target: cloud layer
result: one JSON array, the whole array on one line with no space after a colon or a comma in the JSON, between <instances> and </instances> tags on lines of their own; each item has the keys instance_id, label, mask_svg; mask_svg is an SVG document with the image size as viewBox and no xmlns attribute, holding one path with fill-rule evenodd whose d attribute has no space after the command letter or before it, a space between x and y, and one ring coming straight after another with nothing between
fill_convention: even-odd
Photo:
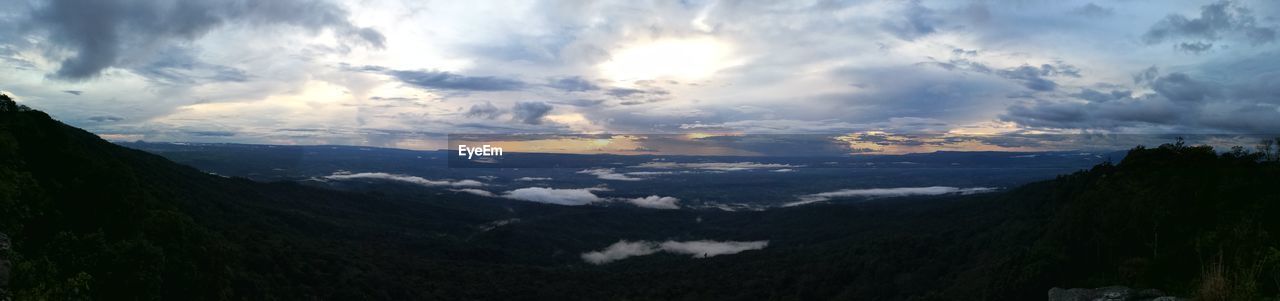
<instances>
[{"instance_id":1,"label":"cloud layer","mask_svg":"<svg viewBox=\"0 0 1280 301\"><path fill-rule=\"evenodd\" d=\"M353 25L348 19L348 12L342 6L326 2L285 0L268 2L219 0L173 2L167 1L51 1L32 7L30 22L37 24L35 33L45 35L51 47L70 50L53 75L60 78L78 80L98 76L105 68L116 67L151 69L161 67L148 63L146 57L158 50L196 40L217 28L232 23L249 24L253 26L291 26L309 31L332 30L337 36L378 48L384 47L385 37L376 30Z\"/></svg>"},{"instance_id":2,"label":"cloud layer","mask_svg":"<svg viewBox=\"0 0 1280 301\"><path fill-rule=\"evenodd\" d=\"M324 180L336 180L340 181L355 180L383 180L403 182L408 183L431 187L477 187L486 185L478 181L466 179L454 181L448 180L431 180L415 176L377 172L365 172L359 173L340 172L318 178Z\"/></svg>"},{"instance_id":3,"label":"cloud layer","mask_svg":"<svg viewBox=\"0 0 1280 301\"><path fill-rule=\"evenodd\" d=\"M560 205L577 206L590 204L603 201L605 200L592 193L596 191L607 191L607 189L601 188L565 189L538 187L528 187L505 192L502 197L519 200Z\"/></svg>"},{"instance_id":4,"label":"cloud layer","mask_svg":"<svg viewBox=\"0 0 1280 301\"><path fill-rule=\"evenodd\" d=\"M725 171L735 171L755 169L776 169L800 167L794 165L771 163L739 162L718 162L696 163L660 162L647 162L633 167L636 168L661 169L695 169Z\"/></svg>"},{"instance_id":5,"label":"cloud layer","mask_svg":"<svg viewBox=\"0 0 1280 301\"><path fill-rule=\"evenodd\" d=\"M660 252L667 252L684 255L689 255L695 258L704 258L722 255L729 255L751 250L759 250L768 246L768 241L718 241L704 240L679 242L681 241L666 241L662 242L621 240L601 250L584 253L580 256L585 262L593 264L604 264L631 257L648 255Z\"/></svg>"},{"instance_id":6,"label":"cloud layer","mask_svg":"<svg viewBox=\"0 0 1280 301\"><path fill-rule=\"evenodd\" d=\"M643 180L643 178L631 177L625 174L615 172L613 168L601 168L597 169L591 169L583 170L576 173L582 174L586 174L593 175L600 179L606 180L625 181L638 181Z\"/></svg>"},{"instance_id":7,"label":"cloud layer","mask_svg":"<svg viewBox=\"0 0 1280 301\"><path fill-rule=\"evenodd\" d=\"M312 144L347 144L426 149L442 148L448 133L651 133L676 134L755 133L844 135L863 132L1007 135L1054 133L1261 134L1280 127L1280 103L1276 99L1280 4L1256 0L1146 1L1057 1L960 3L938 0L900 1L794 2L752 5L719 1L453 4L446 2L323 0L316 1L164 0L49 1L15 0L0 17L0 89L16 94L18 101L103 136L126 140ZM743 139L734 155L762 153L750 139ZM835 145L804 144L825 150Z\"/></svg>"},{"instance_id":8,"label":"cloud layer","mask_svg":"<svg viewBox=\"0 0 1280 301\"><path fill-rule=\"evenodd\" d=\"M464 188L462 189L455 189L452 191L462 192L471 194L484 197L496 197L496 195L489 191L480 189L470 188Z\"/></svg>"},{"instance_id":9,"label":"cloud layer","mask_svg":"<svg viewBox=\"0 0 1280 301\"><path fill-rule=\"evenodd\" d=\"M654 195L639 198L625 199L625 201L639 207L655 209L678 209L681 207L676 203L680 202L678 198L670 197L665 197Z\"/></svg>"},{"instance_id":10,"label":"cloud layer","mask_svg":"<svg viewBox=\"0 0 1280 301\"><path fill-rule=\"evenodd\" d=\"M832 199L841 198L877 198L932 195L957 194L965 195L972 194L994 192L997 188L981 187L963 188L940 186L931 186L929 187L911 187L889 188L853 189L845 189L834 191L799 196L800 201L793 202L784 204L783 207L789 207L827 201Z\"/></svg>"}]
</instances>

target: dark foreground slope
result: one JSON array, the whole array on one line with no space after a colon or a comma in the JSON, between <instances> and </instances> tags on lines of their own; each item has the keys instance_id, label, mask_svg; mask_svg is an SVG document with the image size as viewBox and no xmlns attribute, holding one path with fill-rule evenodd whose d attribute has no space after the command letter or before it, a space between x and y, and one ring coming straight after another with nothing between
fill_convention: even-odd
<instances>
[{"instance_id":1,"label":"dark foreground slope","mask_svg":"<svg viewBox=\"0 0 1280 301\"><path fill-rule=\"evenodd\" d=\"M399 299L454 293L461 275L475 269L437 262L451 258L471 256L464 250L445 248L457 234L472 231L470 226L498 218L497 208L474 206L464 210L422 202L408 202L311 188L289 183L266 184L209 175L150 154L113 145L89 133L55 121L40 111L19 110L12 103L0 111L0 233L6 233L13 243L11 293L18 299L72 300L77 299L276 299L369 297Z\"/></svg>"},{"instance_id":2,"label":"dark foreground slope","mask_svg":"<svg viewBox=\"0 0 1280 301\"><path fill-rule=\"evenodd\" d=\"M1209 300L1249 300L1263 296L1276 297L1280 279L1280 236L1280 165L1273 151L1250 153L1240 148L1221 154L1206 146L1187 146L1179 142L1154 148L1136 148L1118 165L1100 165L1087 172L1075 173L1044 184L1050 187L1041 191L1052 195L1052 201L1036 209L1050 214L1039 238L1027 248L1010 254L1010 259L998 269L1007 275L1010 287L1033 288L1046 285L1073 286L1099 286L1109 283L1165 288Z\"/></svg>"},{"instance_id":3,"label":"dark foreground slope","mask_svg":"<svg viewBox=\"0 0 1280 301\"><path fill-rule=\"evenodd\" d=\"M13 268L8 290L18 299L399 299L756 300L760 299L955 300L1038 300L1053 286L1086 287L1116 284L1164 289L1183 295L1200 295L1209 300L1247 300L1276 295L1279 277L1276 233L1280 233L1280 170L1274 161L1241 152L1218 155L1208 148L1177 145L1133 149L1125 160L998 194L961 197L906 199L839 205L822 205L755 212L735 212L551 206L473 198L465 194L431 194L413 198L377 193L337 192L288 183L264 183L210 175L143 152L115 146L91 134L57 122L41 112L20 110L0 103L0 231L11 237ZM602 248L618 240L769 240L767 249L701 259L669 254L642 256L597 266L583 263L577 254ZM516 219L520 222L488 227L494 221Z\"/></svg>"}]
</instances>

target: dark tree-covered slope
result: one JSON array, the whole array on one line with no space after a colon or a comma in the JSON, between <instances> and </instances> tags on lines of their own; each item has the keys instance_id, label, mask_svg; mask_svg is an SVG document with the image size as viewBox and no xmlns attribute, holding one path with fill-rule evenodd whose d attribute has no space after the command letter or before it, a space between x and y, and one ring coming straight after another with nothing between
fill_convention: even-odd
<instances>
[{"instance_id":1,"label":"dark tree-covered slope","mask_svg":"<svg viewBox=\"0 0 1280 301\"><path fill-rule=\"evenodd\" d=\"M463 286L449 284L459 280L446 272L460 264L435 262L474 256L451 241L461 233L471 233L471 226L503 217L500 207L470 206L465 209L435 204L427 200L411 202L306 187L290 183L267 184L206 174L150 154L113 145L92 134L55 121L42 112L17 107L10 100L8 109L0 111L0 233L6 233L13 241L11 293L19 299L275 299L369 297L389 299L430 297L433 289L445 294ZM399 261L419 258L420 262Z\"/></svg>"}]
</instances>

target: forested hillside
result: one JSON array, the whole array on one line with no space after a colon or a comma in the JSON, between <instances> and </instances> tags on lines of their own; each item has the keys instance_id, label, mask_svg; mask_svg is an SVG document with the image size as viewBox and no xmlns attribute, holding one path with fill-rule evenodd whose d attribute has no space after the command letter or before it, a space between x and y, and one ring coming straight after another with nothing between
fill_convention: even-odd
<instances>
[{"instance_id":1,"label":"forested hillside","mask_svg":"<svg viewBox=\"0 0 1280 301\"><path fill-rule=\"evenodd\" d=\"M1049 288L1118 285L1159 289L1205 300L1255 300L1277 296L1280 285L1280 244L1273 233L1280 233L1280 168L1273 150L1254 152L1238 149L1220 154L1210 148L1179 143L1132 149L1124 160L999 193L985 195L888 199L861 203L817 205L752 212L571 207L477 198L464 193L408 198L376 192L339 192L286 182L268 183L211 175L144 152L120 147L3 98L0 102L0 229L12 242L9 292L16 300L255 299L456 299L807 300L830 299L883 300L1040 300ZM584 263L578 255L623 240L768 240L768 248L709 258L656 254L599 265Z\"/></svg>"},{"instance_id":2,"label":"forested hillside","mask_svg":"<svg viewBox=\"0 0 1280 301\"><path fill-rule=\"evenodd\" d=\"M447 258L449 252L466 255L464 250L443 250L450 235L487 221L484 206L472 206L470 213L421 202L392 201L373 196L321 190L288 183L267 184L210 175L143 152L115 146L87 132L60 123L41 112L19 107L6 97L0 116L0 233L6 233L13 242L11 294L17 299L77 300L82 299L120 300L135 299L251 299L348 298L365 297L399 299L429 296L431 291L408 291L410 286L418 290L440 290L441 295L461 287L447 271L461 267L436 265L433 260Z\"/></svg>"}]
</instances>

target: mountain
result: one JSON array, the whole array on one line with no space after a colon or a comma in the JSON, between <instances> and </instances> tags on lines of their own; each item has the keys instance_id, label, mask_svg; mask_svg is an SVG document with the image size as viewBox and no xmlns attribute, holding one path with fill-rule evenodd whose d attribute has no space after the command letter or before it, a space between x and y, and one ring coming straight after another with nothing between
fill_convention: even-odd
<instances>
[{"instance_id":1,"label":"mountain","mask_svg":"<svg viewBox=\"0 0 1280 301\"><path fill-rule=\"evenodd\" d=\"M1274 154L1236 150L1220 154L1208 147L1173 144L1132 149L1122 160L992 194L911 197L742 212L714 210L650 210L626 207L560 206L483 197L441 189L432 192L391 193L377 189L340 191L285 181L268 183L210 174L149 153L121 147L7 100L0 100L0 231L11 240L9 293L18 300L277 299L732 300L787 299L926 300L1040 300L1051 287L1096 287L1116 284L1157 289L1207 300L1247 300L1275 297L1280 290L1280 244L1270 233L1280 233L1280 198L1275 188L1280 171Z\"/></svg>"},{"instance_id":2,"label":"mountain","mask_svg":"<svg viewBox=\"0 0 1280 301\"><path fill-rule=\"evenodd\" d=\"M443 248L455 233L471 233L471 224L487 223L499 210L473 206L467 211L423 201L410 202L310 188L290 183L267 184L211 175L144 152L116 146L91 134L55 121L42 112L12 108L0 113L0 232L8 234L13 243L11 291L17 299L215 299L236 298L273 299L373 297L395 300L430 295L408 290L409 283L426 279L448 284L453 279L436 273L458 268L455 264L443 265L424 259L422 264L410 265L376 258L397 258L414 251L426 258L466 257L466 250ZM410 277L397 274L428 267L441 271Z\"/></svg>"},{"instance_id":3,"label":"mountain","mask_svg":"<svg viewBox=\"0 0 1280 301\"><path fill-rule=\"evenodd\" d=\"M922 154L828 157L704 156L507 153L499 164L483 167L460 167L449 161L447 152L402 150L370 147L131 142L116 142L121 145L157 154L179 163L224 176L244 177L259 181L298 181L308 185L347 190L359 182L374 182L368 178L339 180L346 174L378 175L384 178L420 178L425 181L446 182L473 181L469 187L475 192L501 195L505 191L534 187L562 189L579 189L605 186L610 189L591 192L601 198L640 198L654 196L677 198L681 208L723 208L756 209L782 206L808 199L808 195L852 189L864 189L941 186L974 189L1015 187L1124 157L1124 153L1046 152L939 152ZM408 187L377 186L381 192L412 190L417 184L401 181ZM860 201L860 198L834 198L835 202ZM417 189L425 192L447 192L437 187L433 189ZM620 205L608 202L599 202L592 205Z\"/></svg>"}]
</instances>

